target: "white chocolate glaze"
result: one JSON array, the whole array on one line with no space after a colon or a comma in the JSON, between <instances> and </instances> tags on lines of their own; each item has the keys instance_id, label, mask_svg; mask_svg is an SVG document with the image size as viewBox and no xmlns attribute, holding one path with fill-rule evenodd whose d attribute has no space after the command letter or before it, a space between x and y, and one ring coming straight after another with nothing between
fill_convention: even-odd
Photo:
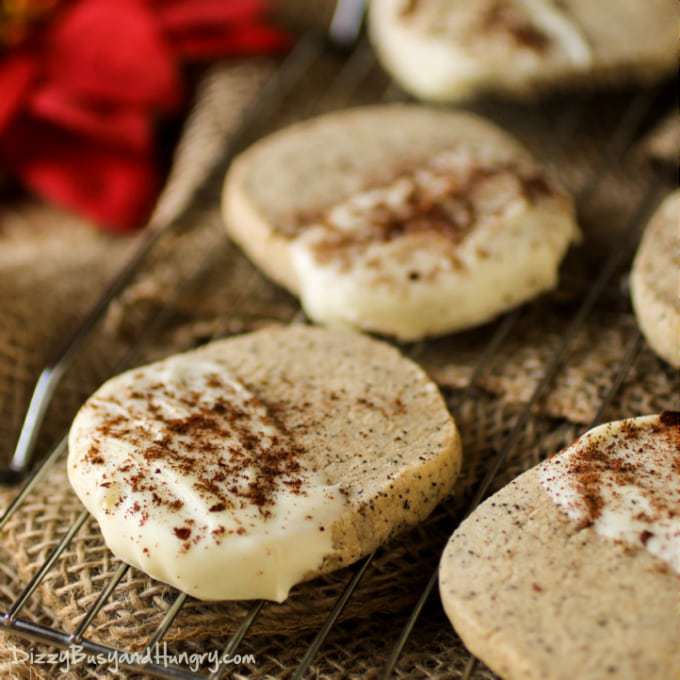
<instances>
[{"instance_id":1,"label":"white chocolate glaze","mask_svg":"<svg viewBox=\"0 0 680 680\"><path fill-rule=\"evenodd\" d=\"M527 80L546 78L552 73L587 72L594 60L593 50L583 30L570 14L549 0L531 0L456 2L449 0L375 0L371 3L369 27L375 47L382 61L399 81L413 94L432 101L447 101L465 98L478 91L503 86L507 89L525 88Z\"/></svg>"},{"instance_id":2,"label":"white chocolate glaze","mask_svg":"<svg viewBox=\"0 0 680 680\"><path fill-rule=\"evenodd\" d=\"M303 452L282 429L258 398L217 361L179 356L117 376L102 386L80 411L73 424L69 438L68 476L78 496L98 521L107 544L118 558L202 600L263 598L283 602L292 586L318 567L333 550L331 527L343 511L345 501L338 487L328 483L323 471L308 468Z\"/></svg>"},{"instance_id":3,"label":"white chocolate glaze","mask_svg":"<svg viewBox=\"0 0 680 680\"><path fill-rule=\"evenodd\" d=\"M462 145L436 155L427 162L403 172L392 183L367 189L328 209L319 219L298 226L292 235L293 262L303 305L310 317L325 324L357 326L409 340L482 323L502 311L556 285L558 265L570 243L579 237L569 200L531 162L512 159L490 149Z\"/></svg>"},{"instance_id":4,"label":"white chocolate glaze","mask_svg":"<svg viewBox=\"0 0 680 680\"><path fill-rule=\"evenodd\" d=\"M592 526L597 533L607 538L643 548L669 565L675 572L680 573L680 413L669 412L656 416L648 416L613 422L595 428L584 435L565 451L543 463L540 472L540 482L552 500L573 520L585 526Z\"/></svg>"}]
</instances>

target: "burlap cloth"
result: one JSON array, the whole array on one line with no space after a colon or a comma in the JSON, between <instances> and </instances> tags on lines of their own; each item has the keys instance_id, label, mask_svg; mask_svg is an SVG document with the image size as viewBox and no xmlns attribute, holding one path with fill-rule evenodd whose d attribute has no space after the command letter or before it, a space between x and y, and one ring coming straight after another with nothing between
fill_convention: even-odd
<instances>
[{"instance_id":1,"label":"burlap cloth","mask_svg":"<svg viewBox=\"0 0 680 680\"><path fill-rule=\"evenodd\" d=\"M510 127L551 164L580 201L581 218L589 245L568 258L559 289L523 310L505 344L473 390L464 390L493 326L405 348L442 386L464 436L465 466L453 498L420 527L396 538L380 551L313 664L313 674L323 678L372 677L378 673L411 607L434 569L454 520L463 510L488 461L498 452L555 350L607 252L619 242L627 219L651 182L663 188L664 182L635 148L617 161L599 181L600 160L619 116L634 93L626 92L600 97L502 107L491 101L475 106ZM115 371L226 335L273 323L301 321L298 304L291 297L264 279L224 237L218 210L216 182L184 216L178 229L160 240L137 280L113 307L64 380L50 411L39 446L42 454L64 434L76 409L93 389ZM33 202L6 206L0 216L0 428L3 457L10 455L35 378L55 340L78 319L126 256L136 240L105 236L74 218ZM620 272L572 344L568 364L532 414L518 444L494 484L496 488L552 452L568 444L595 415L637 330L626 295L626 275ZM265 60L217 67L207 76L159 209L171 214L190 199L192 185L204 183L206 160L215 154L276 64ZM266 604L238 652L255 654L257 663L235 669L234 677L285 677L294 667L351 575L351 568L298 587L286 604ZM82 509L67 483L63 461L57 462L7 527L0 541L0 608L7 607ZM23 611L23 617L72 632L118 567L92 520L83 527ZM126 649L141 649L155 629L176 593L131 569L86 633L91 639ZM424 611L397 669L398 677L460 677L469 657L445 620L435 597ZM607 417L641 414L677 406L678 375L644 347L613 401ZM203 651L222 648L248 610L247 603L209 604L188 601L167 634L170 651ZM323 94L340 60L330 56L315 66L267 125L277 125L322 108L348 103L350 93ZM1 677L52 678L59 672L54 666L30 664L20 658L32 645L2 632ZM378 101L388 82L376 68L351 93L351 101ZM108 678L114 673L107 667L80 668L61 673L60 678ZM0 491L0 506L8 503L13 491ZM655 116L642 116L639 137ZM479 664L474 677L494 677ZM317 7L328 16L328 5L320 2Z\"/></svg>"}]
</instances>

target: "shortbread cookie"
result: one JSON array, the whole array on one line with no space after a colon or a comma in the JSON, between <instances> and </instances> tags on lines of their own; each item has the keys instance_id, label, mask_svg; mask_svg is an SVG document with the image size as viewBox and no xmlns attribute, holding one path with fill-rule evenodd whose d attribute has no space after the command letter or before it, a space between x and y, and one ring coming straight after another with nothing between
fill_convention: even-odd
<instances>
[{"instance_id":1,"label":"shortbread cookie","mask_svg":"<svg viewBox=\"0 0 680 680\"><path fill-rule=\"evenodd\" d=\"M657 354L674 366L680 368L680 190L676 190L660 206L647 227L633 265L631 280L632 300L639 325L648 342Z\"/></svg>"},{"instance_id":2,"label":"shortbread cookie","mask_svg":"<svg viewBox=\"0 0 680 680\"><path fill-rule=\"evenodd\" d=\"M473 115L405 105L381 105L334 112L294 126L263 139L237 158L227 176L224 193L224 217L231 236L269 276L299 296L309 317L323 324L350 326L410 340L466 328L481 323L555 285L560 259L578 234L571 203L521 145L494 126Z\"/></svg>"},{"instance_id":3,"label":"shortbread cookie","mask_svg":"<svg viewBox=\"0 0 680 680\"><path fill-rule=\"evenodd\" d=\"M461 456L458 432L436 387L417 366L388 345L357 334L300 326L265 330L217 342L123 374L105 383L84 405L74 421L69 438L68 476L78 496L98 521L107 545L118 558L196 597L205 600L262 598L283 601L294 584L350 563L376 548L396 531L423 520L450 491L459 469Z\"/></svg>"},{"instance_id":4,"label":"shortbread cookie","mask_svg":"<svg viewBox=\"0 0 680 680\"><path fill-rule=\"evenodd\" d=\"M503 678L527 680L600 680L607 678L623 680L664 680L680 677L680 427L680 413L667 412L659 416L648 416L610 423L592 430L563 452L527 472L487 500L464 521L449 541L440 565L440 592L446 612L467 647Z\"/></svg>"},{"instance_id":5,"label":"shortbread cookie","mask_svg":"<svg viewBox=\"0 0 680 680\"><path fill-rule=\"evenodd\" d=\"M651 80L675 71L677 56L677 27L680 16L676 0L479 0L470 2L459 0L373 0L370 4L370 34L381 61L407 91L426 100L451 101L483 91L498 91L523 96L535 90L566 84Z\"/></svg>"}]
</instances>

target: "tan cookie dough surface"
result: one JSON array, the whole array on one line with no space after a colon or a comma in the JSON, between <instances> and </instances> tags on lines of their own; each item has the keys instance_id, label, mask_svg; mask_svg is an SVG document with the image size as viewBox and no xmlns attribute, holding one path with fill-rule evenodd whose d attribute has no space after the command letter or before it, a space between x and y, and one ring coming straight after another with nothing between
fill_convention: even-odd
<instances>
[{"instance_id":1,"label":"tan cookie dough surface","mask_svg":"<svg viewBox=\"0 0 680 680\"><path fill-rule=\"evenodd\" d=\"M409 340L447 333L480 324L556 285L559 264L570 244L579 238L571 200L518 142L489 122L470 114L410 105L382 105L356 108L324 115L292 126L259 141L235 160L226 178L223 199L224 220L231 237L265 273L297 295L310 319L331 326L348 326Z\"/></svg>"},{"instance_id":2,"label":"tan cookie dough surface","mask_svg":"<svg viewBox=\"0 0 680 680\"><path fill-rule=\"evenodd\" d=\"M680 461L680 414L661 423L657 416L616 422L594 432L598 439L581 438L570 450L580 452L569 464L575 466L586 506L572 505L572 516L546 492L546 480L568 462L563 453L525 473L480 505L452 536L442 558L440 569L440 592L446 612L467 647L503 678L518 680L614 680L668 680L680 676L680 577L669 560L680 560L677 543L666 550L664 560L650 551L663 545L660 526L670 527L680 516L680 467L669 473ZM606 450L623 451L626 441L643 456L651 445L665 463L644 469ZM621 497L630 501L626 487L663 489L663 493L641 493L654 503L621 507ZM593 484L594 478L606 467L608 480L617 480L613 486ZM582 447L597 445L585 456ZM655 517L637 517L645 510ZM560 498L574 501L567 493Z\"/></svg>"},{"instance_id":3,"label":"tan cookie dough surface","mask_svg":"<svg viewBox=\"0 0 680 680\"><path fill-rule=\"evenodd\" d=\"M458 431L436 387L421 369L389 345L357 334L298 326L268 329L220 341L119 375L106 383L83 405L70 430L68 466L69 480L82 501L98 521L107 545L118 558L202 600L266 598L282 602L294 584L350 563L378 546L397 531L423 520L450 491L460 467L461 452Z\"/></svg>"},{"instance_id":4,"label":"tan cookie dough surface","mask_svg":"<svg viewBox=\"0 0 680 680\"><path fill-rule=\"evenodd\" d=\"M631 295L638 323L647 340L656 353L673 366L680 368L680 189L666 198L648 224L634 262L631 277Z\"/></svg>"}]
</instances>

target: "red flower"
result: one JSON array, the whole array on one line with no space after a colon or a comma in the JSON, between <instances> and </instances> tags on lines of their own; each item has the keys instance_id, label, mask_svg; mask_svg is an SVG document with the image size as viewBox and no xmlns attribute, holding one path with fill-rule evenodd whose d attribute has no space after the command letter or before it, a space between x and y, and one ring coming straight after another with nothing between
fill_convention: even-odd
<instances>
[{"instance_id":1,"label":"red flower","mask_svg":"<svg viewBox=\"0 0 680 680\"><path fill-rule=\"evenodd\" d=\"M264 23L264 0L72 0L59 4L52 20L0 57L0 162L34 192L119 231L137 226L148 214L159 187L159 173L154 160L153 134L156 117L177 111L183 99L181 65L183 61L280 50L288 45L288 36ZM24 4L38 4L47 0L24 0Z\"/></svg>"}]
</instances>

